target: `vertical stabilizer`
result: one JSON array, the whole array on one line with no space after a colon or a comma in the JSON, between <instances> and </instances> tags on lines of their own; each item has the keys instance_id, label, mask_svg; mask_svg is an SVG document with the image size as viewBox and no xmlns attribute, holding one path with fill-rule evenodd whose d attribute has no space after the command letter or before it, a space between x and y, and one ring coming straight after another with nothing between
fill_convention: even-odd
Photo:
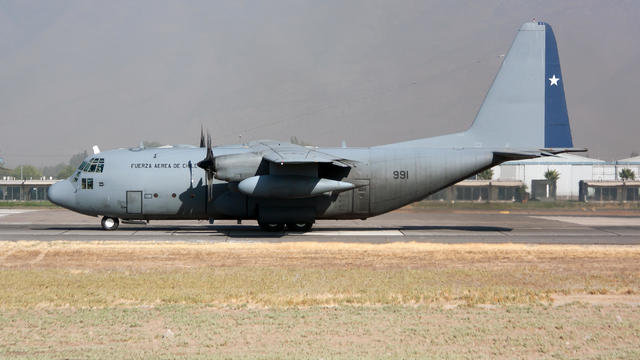
<instances>
[{"instance_id":1,"label":"vertical stabilizer","mask_svg":"<svg viewBox=\"0 0 640 360\"><path fill-rule=\"evenodd\" d=\"M540 22L531 22L522 25L471 127L466 134L479 145L485 147L554 148L573 148L564 92L563 80L555 37L550 25Z\"/></svg>"},{"instance_id":2,"label":"vertical stabilizer","mask_svg":"<svg viewBox=\"0 0 640 360\"><path fill-rule=\"evenodd\" d=\"M561 71L556 40L551 26L542 22L528 22L521 26L480 108L472 125L467 131L451 134L402 142L382 146L415 146L437 148L464 148L519 149L531 150L556 148L561 149L573 148L572 139L564 92L564 79Z\"/></svg>"}]
</instances>

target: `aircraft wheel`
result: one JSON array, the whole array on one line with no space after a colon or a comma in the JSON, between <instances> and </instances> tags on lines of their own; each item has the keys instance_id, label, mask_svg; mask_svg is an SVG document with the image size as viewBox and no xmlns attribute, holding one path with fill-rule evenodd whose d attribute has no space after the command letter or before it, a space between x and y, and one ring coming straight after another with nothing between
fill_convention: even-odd
<instances>
[{"instance_id":1,"label":"aircraft wheel","mask_svg":"<svg viewBox=\"0 0 640 360\"><path fill-rule=\"evenodd\" d=\"M102 218L101 223L102 229L108 231L112 231L117 229L119 225L119 221L118 218L108 217L107 218L106 216Z\"/></svg>"},{"instance_id":2,"label":"aircraft wheel","mask_svg":"<svg viewBox=\"0 0 640 360\"><path fill-rule=\"evenodd\" d=\"M284 229L284 224L277 224L275 223L271 224L263 223L259 223L260 228L265 231L276 232L285 230Z\"/></svg>"},{"instance_id":3,"label":"aircraft wheel","mask_svg":"<svg viewBox=\"0 0 640 360\"><path fill-rule=\"evenodd\" d=\"M313 224L311 223L288 223L287 226L288 230L294 232L307 232L311 230Z\"/></svg>"}]
</instances>

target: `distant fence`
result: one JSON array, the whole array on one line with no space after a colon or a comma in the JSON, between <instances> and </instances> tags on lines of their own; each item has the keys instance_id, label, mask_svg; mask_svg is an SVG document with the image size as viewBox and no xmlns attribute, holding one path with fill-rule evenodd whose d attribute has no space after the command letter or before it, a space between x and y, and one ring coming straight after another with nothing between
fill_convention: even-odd
<instances>
[{"instance_id":1,"label":"distant fence","mask_svg":"<svg viewBox=\"0 0 640 360\"><path fill-rule=\"evenodd\" d=\"M0 180L0 200L11 201L43 201L48 200L47 195L47 191L49 186L58 181L59 180Z\"/></svg>"},{"instance_id":2,"label":"distant fence","mask_svg":"<svg viewBox=\"0 0 640 360\"><path fill-rule=\"evenodd\" d=\"M635 202L640 201L640 181L580 181L579 186L579 200L585 202Z\"/></svg>"},{"instance_id":3,"label":"distant fence","mask_svg":"<svg viewBox=\"0 0 640 360\"><path fill-rule=\"evenodd\" d=\"M465 180L429 196L424 200L443 201L485 202L511 202L522 201L522 190L523 182L519 181L480 180Z\"/></svg>"}]
</instances>

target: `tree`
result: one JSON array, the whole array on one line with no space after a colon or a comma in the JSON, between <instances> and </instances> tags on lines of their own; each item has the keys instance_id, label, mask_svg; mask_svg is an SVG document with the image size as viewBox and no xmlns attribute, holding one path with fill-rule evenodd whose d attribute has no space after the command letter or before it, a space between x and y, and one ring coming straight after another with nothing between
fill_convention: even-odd
<instances>
[{"instance_id":1,"label":"tree","mask_svg":"<svg viewBox=\"0 0 640 360\"><path fill-rule=\"evenodd\" d=\"M49 177L54 177L58 179L63 179L69 177L74 171L89 154L86 150L75 154L70 157L68 163L60 163L53 166L44 166L42 169L42 175Z\"/></svg>"},{"instance_id":2,"label":"tree","mask_svg":"<svg viewBox=\"0 0 640 360\"><path fill-rule=\"evenodd\" d=\"M491 180L493 177L494 173L492 169L487 169L477 174L477 179L480 180Z\"/></svg>"},{"instance_id":3,"label":"tree","mask_svg":"<svg viewBox=\"0 0 640 360\"><path fill-rule=\"evenodd\" d=\"M559 178L560 176L559 172L556 170L552 170L550 169L545 172L544 176L548 183L553 184L555 184Z\"/></svg>"},{"instance_id":4,"label":"tree","mask_svg":"<svg viewBox=\"0 0 640 360\"><path fill-rule=\"evenodd\" d=\"M42 175L46 177L57 177L57 176L64 168L68 166L69 165L64 163L60 163L53 166L45 166L41 168Z\"/></svg>"},{"instance_id":5,"label":"tree","mask_svg":"<svg viewBox=\"0 0 640 360\"><path fill-rule=\"evenodd\" d=\"M524 184L517 188L517 199L518 201L526 203L529 199L529 195L527 192L528 188L526 184Z\"/></svg>"},{"instance_id":6,"label":"tree","mask_svg":"<svg viewBox=\"0 0 640 360\"><path fill-rule=\"evenodd\" d=\"M17 167L12 171L11 176L12 176L19 179L28 179L33 178L37 179L43 176L40 170L35 167L31 165L22 165Z\"/></svg>"},{"instance_id":7,"label":"tree","mask_svg":"<svg viewBox=\"0 0 640 360\"><path fill-rule=\"evenodd\" d=\"M65 179L71 176L74 172L76 168L69 165L67 165L61 169L55 176L58 179Z\"/></svg>"},{"instance_id":8,"label":"tree","mask_svg":"<svg viewBox=\"0 0 640 360\"><path fill-rule=\"evenodd\" d=\"M71 157L69 161L69 165L75 169L76 168L81 164L84 159L88 156L88 153L85 149L83 152L75 154Z\"/></svg>"},{"instance_id":9,"label":"tree","mask_svg":"<svg viewBox=\"0 0 640 360\"><path fill-rule=\"evenodd\" d=\"M312 144L305 141L301 139L299 139L295 136L291 136L290 138L290 142L293 144L304 146L312 146Z\"/></svg>"},{"instance_id":10,"label":"tree","mask_svg":"<svg viewBox=\"0 0 640 360\"><path fill-rule=\"evenodd\" d=\"M144 148L156 148L164 145L159 142L155 141L143 141L143 144Z\"/></svg>"},{"instance_id":11,"label":"tree","mask_svg":"<svg viewBox=\"0 0 640 360\"><path fill-rule=\"evenodd\" d=\"M546 192L546 197L549 198L550 196L550 189L553 187L555 190L556 183L560 176L559 171L550 169L545 172L544 176L547 181Z\"/></svg>"},{"instance_id":12,"label":"tree","mask_svg":"<svg viewBox=\"0 0 640 360\"><path fill-rule=\"evenodd\" d=\"M635 180L635 175L634 171L628 168L624 168L620 170L619 175L620 179L624 181L633 180Z\"/></svg>"}]
</instances>

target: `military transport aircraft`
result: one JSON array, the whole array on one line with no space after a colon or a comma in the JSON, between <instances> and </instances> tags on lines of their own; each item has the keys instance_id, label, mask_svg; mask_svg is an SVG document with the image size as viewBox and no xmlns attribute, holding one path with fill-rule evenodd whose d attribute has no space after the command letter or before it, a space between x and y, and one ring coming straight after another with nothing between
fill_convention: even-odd
<instances>
[{"instance_id":1,"label":"military transport aircraft","mask_svg":"<svg viewBox=\"0 0 640 360\"><path fill-rule=\"evenodd\" d=\"M367 148L318 148L271 140L255 141L245 144L212 147L211 136L205 137L201 130L200 147L184 145L149 148L141 147L100 152L86 159L72 176L51 186L47 195L53 203L83 214L102 217L101 225L104 230L116 230L120 220L193 219L255 219L264 230L281 231L286 227L291 231L308 231L317 219L364 219L390 211L416 201L479 172L506 161L554 155L560 153L587 150L573 148L556 41L551 26L541 22L529 22L522 25L471 127L463 132Z\"/></svg>"}]
</instances>

